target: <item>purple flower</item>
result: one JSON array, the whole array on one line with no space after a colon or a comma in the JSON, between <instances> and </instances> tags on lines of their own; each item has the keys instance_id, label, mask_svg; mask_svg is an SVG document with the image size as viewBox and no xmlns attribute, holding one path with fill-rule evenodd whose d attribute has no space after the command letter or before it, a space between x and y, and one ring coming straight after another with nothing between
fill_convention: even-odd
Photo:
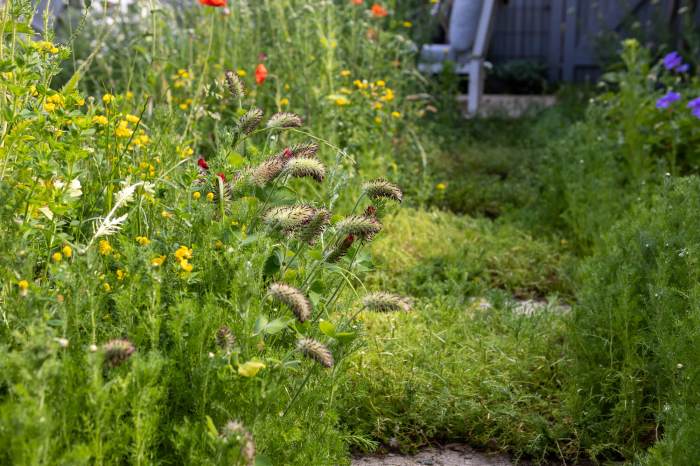
<instances>
[{"instance_id":1,"label":"purple flower","mask_svg":"<svg viewBox=\"0 0 700 466\"><path fill-rule=\"evenodd\" d=\"M669 71L674 71L683 65L683 61L681 56L675 50L666 55L663 59L663 64L665 68Z\"/></svg>"},{"instance_id":2,"label":"purple flower","mask_svg":"<svg viewBox=\"0 0 700 466\"><path fill-rule=\"evenodd\" d=\"M677 68L676 69L677 72L680 73L686 73L688 72L690 67L689 64L683 64Z\"/></svg>"},{"instance_id":3,"label":"purple flower","mask_svg":"<svg viewBox=\"0 0 700 466\"><path fill-rule=\"evenodd\" d=\"M658 109L666 109L670 107L674 103L681 99L681 95L673 91L669 91L666 95L657 100L656 107Z\"/></svg>"},{"instance_id":4,"label":"purple flower","mask_svg":"<svg viewBox=\"0 0 700 466\"><path fill-rule=\"evenodd\" d=\"M691 112L695 117L700 119L700 97L699 97L692 100L688 103L687 108L691 109Z\"/></svg>"}]
</instances>

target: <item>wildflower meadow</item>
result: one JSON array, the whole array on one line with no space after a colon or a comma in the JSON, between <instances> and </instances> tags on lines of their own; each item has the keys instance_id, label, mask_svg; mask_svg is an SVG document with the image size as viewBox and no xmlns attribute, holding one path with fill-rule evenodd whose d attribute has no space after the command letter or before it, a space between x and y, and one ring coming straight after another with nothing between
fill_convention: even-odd
<instances>
[{"instance_id":1,"label":"wildflower meadow","mask_svg":"<svg viewBox=\"0 0 700 466\"><path fill-rule=\"evenodd\" d=\"M0 10L0 465L210 464L215 465L346 465L361 456L416 452L428 446L460 442L485 454L503 453L515 464L695 464L700 462L700 355L700 284L696 260L700 251L700 85L696 47L648 47L632 37L616 42L617 58L594 87L561 87L557 106L516 118L462 118L456 97L462 84L448 66L437 76L418 72L417 59L436 0L233 0L98 2L71 5L56 18L45 12L43 33L31 25L38 5L29 0L4 0Z\"/></svg>"}]
</instances>

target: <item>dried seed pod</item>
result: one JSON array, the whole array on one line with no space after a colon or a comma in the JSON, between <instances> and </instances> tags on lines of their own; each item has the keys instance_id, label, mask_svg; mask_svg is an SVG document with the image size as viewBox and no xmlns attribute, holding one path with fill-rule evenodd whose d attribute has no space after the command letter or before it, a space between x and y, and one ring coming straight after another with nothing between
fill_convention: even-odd
<instances>
[{"instance_id":1,"label":"dried seed pod","mask_svg":"<svg viewBox=\"0 0 700 466\"><path fill-rule=\"evenodd\" d=\"M224 325L217 330L216 335L216 342L219 347L227 352L231 351L235 344L235 337L232 331L228 326Z\"/></svg>"},{"instance_id":2,"label":"dried seed pod","mask_svg":"<svg viewBox=\"0 0 700 466\"><path fill-rule=\"evenodd\" d=\"M334 363L333 355L327 347L321 343L311 338L302 338L297 341L297 349L307 357L316 361L323 366L327 368L333 367Z\"/></svg>"},{"instance_id":3,"label":"dried seed pod","mask_svg":"<svg viewBox=\"0 0 700 466\"><path fill-rule=\"evenodd\" d=\"M311 316L312 307L310 302L306 296L298 289L282 283L276 283L271 285L268 291L269 296L276 300L281 302L287 306L292 310L299 321L303 323L305 321Z\"/></svg>"},{"instance_id":4,"label":"dried seed pod","mask_svg":"<svg viewBox=\"0 0 700 466\"><path fill-rule=\"evenodd\" d=\"M105 361L109 367L116 367L122 364L131 357L131 355L136 351L134 345L129 341L125 339L115 339L104 344L103 349Z\"/></svg>"},{"instance_id":5,"label":"dried seed pod","mask_svg":"<svg viewBox=\"0 0 700 466\"><path fill-rule=\"evenodd\" d=\"M320 161L314 158L300 157L289 159L286 163L283 170L283 174L287 174L296 177L310 177L321 183L325 176L325 167Z\"/></svg>"},{"instance_id":6,"label":"dried seed pod","mask_svg":"<svg viewBox=\"0 0 700 466\"><path fill-rule=\"evenodd\" d=\"M245 96L245 87L242 81L238 75L230 70L225 73L226 84L230 92L234 98L241 98Z\"/></svg>"},{"instance_id":7,"label":"dried seed pod","mask_svg":"<svg viewBox=\"0 0 700 466\"><path fill-rule=\"evenodd\" d=\"M314 142L307 142L303 143L297 144L289 148L293 157L311 158L316 156L319 148L318 144Z\"/></svg>"},{"instance_id":8,"label":"dried seed pod","mask_svg":"<svg viewBox=\"0 0 700 466\"><path fill-rule=\"evenodd\" d=\"M340 242L327 254L326 258L326 262L330 263L334 263L338 262L341 258L345 256L350 248L353 244L355 239L354 235L349 234Z\"/></svg>"},{"instance_id":9,"label":"dried seed pod","mask_svg":"<svg viewBox=\"0 0 700 466\"><path fill-rule=\"evenodd\" d=\"M239 421L230 421L222 428L221 436L225 442L236 441L241 445L241 454L247 466L252 466L255 462L256 447L253 436L248 431Z\"/></svg>"},{"instance_id":10,"label":"dried seed pod","mask_svg":"<svg viewBox=\"0 0 700 466\"><path fill-rule=\"evenodd\" d=\"M271 182L277 178L285 167L285 160L275 156L266 160L252 170L251 176L254 183L261 187Z\"/></svg>"},{"instance_id":11,"label":"dried seed pod","mask_svg":"<svg viewBox=\"0 0 700 466\"><path fill-rule=\"evenodd\" d=\"M330 216L330 212L324 209L317 209L314 215L308 223L301 228L299 238L303 242L313 245L318 237L324 232L329 222Z\"/></svg>"},{"instance_id":12,"label":"dried seed pod","mask_svg":"<svg viewBox=\"0 0 700 466\"><path fill-rule=\"evenodd\" d=\"M275 114L271 116L267 123L267 128L289 128L300 127L302 126L302 122L301 118L297 115L293 113L285 112L281 112Z\"/></svg>"},{"instance_id":13,"label":"dried seed pod","mask_svg":"<svg viewBox=\"0 0 700 466\"><path fill-rule=\"evenodd\" d=\"M316 209L307 205L293 205L274 208L270 210L264 215L263 220L270 227L281 231L286 234L291 234L301 229L314 219L316 213Z\"/></svg>"},{"instance_id":14,"label":"dried seed pod","mask_svg":"<svg viewBox=\"0 0 700 466\"><path fill-rule=\"evenodd\" d=\"M384 312L403 311L407 312L411 310L412 304L410 298L408 298L393 294L384 292L377 292L366 295L363 299L362 303L365 308L373 311Z\"/></svg>"},{"instance_id":15,"label":"dried seed pod","mask_svg":"<svg viewBox=\"0 0 700 466\"><path fill-rule=\"evenodd\" d=\"M375 218L364 215L356 215L347 217L340 221L336 226L337 231L341 234L346 235L351 235L362 238L364 240L369 241L381 230L382 226L380 222Z\"/></svg>"},{"instance_id":16,"label":"dried seed pod","mask_svg":"<svg viewBox=\"0 0 700 466\"><path fill-rule=\"evenodd\" d=\"M249 134L255 130L258 126L262 120L263 116L263 111L257 108L252 108L242 116L239 121L238 124L240 131L245 134Z\"/></svg>"},{"instance_id":17,"label":"dried seed pod","mask_svg":"<svg viewBox=\"0 0 700 466\"><path fill-rule=\"evenodd\" d=\"M363 184L363 191L369 198L374 200L381 199L389 199L401 203L403 198L403 194L400 188L396 185L384 179L376 179Z\"/></svg>"}]
</instances>

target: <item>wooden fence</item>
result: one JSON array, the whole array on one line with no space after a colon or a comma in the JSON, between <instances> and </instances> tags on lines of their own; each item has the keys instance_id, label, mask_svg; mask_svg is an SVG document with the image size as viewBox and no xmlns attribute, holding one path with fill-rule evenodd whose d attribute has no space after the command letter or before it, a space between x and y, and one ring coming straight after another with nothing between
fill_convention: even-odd
<instances>
[{"instance_id":1,"label":"wooden fence","mask_svg":"<svg viewBox=\"0 0 700 466\"><path fill-rule=\"evenodd\" d=\"M506 6L500 9L496 21L489 57L495 64L515 59L526 59L546 64L550 81L584 81L596 79L600 73L600 65L605 46L614 46L619 38L629 33L647 38L651 41L660 39L666 30L671 34L680 27L679 8L692 2L680 0L509 0ZM700 7L695 12L696 25L700 17Z\"/></svg>"}]
</instances>

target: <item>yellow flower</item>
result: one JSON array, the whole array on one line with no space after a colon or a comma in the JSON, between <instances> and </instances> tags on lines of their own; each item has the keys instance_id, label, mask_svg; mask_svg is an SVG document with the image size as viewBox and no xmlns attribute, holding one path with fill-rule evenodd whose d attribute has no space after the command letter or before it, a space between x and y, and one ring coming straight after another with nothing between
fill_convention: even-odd
<instances>
[{"instance_id":1,"label":"yellow flower","mask_svg":"<svg viewBox=\"0 0 700 466\"><path fill-rule=\"evenodd\" d=\"M114 101L115 97L111 94L108 93L108 94L103 95L102 99L104 103L105 104L107 105L112 103Z\"/></svg>"},{"instance_id":2,"label":"yellow flower","mask_svg":"<svg viewBox=\"0 0 700 466\"><path fill-rule=\"evenodd\" d=\"M237 71L237 75L242 78L245 77L246 77L247 73L244 69L239 68Z\"/></svg>"},{"instance_id":3,"label":"yellow flower","mask_svg":"<svg viewBox=\"0 0 700 466\"><path fill-rule=\"evenodd\" d=\"M107 293L111 292L112 289L109 283L105 282L102 286L103 290Z\"/></svg>"},{"instance_id":4,"label":"yellow flower","mask_svg":"<svg viewBox=\"0 0 700 466\"><path fill-rule=\"evenodd\" d=\"M126 277L126 273L124 270L120 269L119 268L116 272L117 280L121 281Z\"/></svg>"},{"instance_id":5,"label":"yellow flower","mask_svg":"<svg viewBox=\"0 0 700 466\"><path fill-rule=\"evenodd\" d=\"M59 262L62 260L62 254L59 252L55 252L51 257L53 261L58 263Z\"/></svg>"},{"instance_id":6,"label":"yellow flower","mask_svg":"<svg viewBox=\"0 0 700 466\"><path fill-rule=\"evenodd\" d=\"M378 116L374 118L374 122L378 125L381 125L382 123L382 121L380 117Z\"/></svg>"},{"instance_id":7,"label":"yellow flower","mask_svg":"<svg viewBox=\"0 0 700 466\"><path fill-rule=\"evenodd\" d=\"M184 158L188 157L192 155L193 155L194 151L191 147L184 147L180 152L181 157Z\"/></svg>"},{"instance_id":8,"label":"yellow flower","mask_svg":"<svg viewBox=\"0 0 700 466\"><path fill-rule=\"evenodd\" d=\"M133 99L134 95L133 92L129 91L127 91L125 95L125 97L128 101L129 100Z\"/></svg>"},{"instance_id":9,"label":"yellow flower","mask_svg":"<svg viewBox=\"0 0 700 466\"><path fill-rule=\"evenodd\" d=\"M366 89L369 87L369 83L365 80L359 81L361 80L356 80L352 83L359 89Z\"/></svg>"},{"instance_id":10,"label":"yellow flower","mask_svg":"<svg viewBox=\"0 0 700 466\"><path fill-rule=\"evenodd\" d=\"M19 291L20 289L20 295L25 297L28 293L29 283L27 280L20 280L18 283Z\"/></svg>"},{"instance_id":11,"label":"yellow flower","mask_svg":"<svg viewBox=\"0 0 700 466\"><path fill-rule=\"evenodd\" d=\"M73 257L72 256L72 249L69 245L65 245L62 249L62 254L67 258Z\"/></svg>"},{"instance_id":12,"label":"yellow flower","mask_svg":"<svg viewBox=\"0 0 700 466\"><path fill-rule=\"evenodd\" d=\"M189 263L187 259L184 259L180 261L180 267L186 272L190 272L193 270L193 266Z\"/></svg>"},{"instance_id":13,"label":"yellow flower","mask_svg":"<svg viewBox=\"0 0 700 466\"><path fill-rule=\"evenodd\" d=\"M281 100L280 98L279 105L282 107L289 105L289 99L287 98L282 98Z\"/></svg>"},{"instance_id":14,"label":"yellow flower","mask_svg":"<svg viewBox=\"0 0 700 466\"><path fill-rule=\"evenodd\" d=\"M193 253L192 249L187 247L183 245L178 248L174 254L178 262L182 262L184 260L191 259L192 257L192 253Z\"/></svg>"},{"instance_id":15,"label":"yellow flower","mask_svg":"<svg viewBox=\"0 0 700 466\"><path fill-rule=\"evenodd\" d=\"M383 104L379 102L375 102L372 107L373 109L378 110L382 109L383 108Z\"/></svg>"},{"instance_id":16,"label":"yellow flower","mask_svg":"<svg viewBox=\"0 0 700 466\"><path fill-rule=\"evenodd\" d=\"M379 80L375 83L377 87L382 87L382 88L386 86L386 82L383 80Z\"/></svg>"},{"instance_id":17,"label":"yellow flower","mask_svg":"<svg viewBox=\"0 0 700 466\"><path fill-rule=\"evenodd\" d=\"M171 218L173 214L165 210L164 209L161 213L162 218Z\"/></svg>"},{"instance_id":18,"label":"yellow flower","mask_svg":"<svg viewBox=\"0 0 700 466\"><path fill-rule=\"evenodd\" d=\"M130 138L133 133L133 132L128 126L128 122L125 120L121 120L115 130L115 135L120 138Z\"/></svg>"},{"instance_id":19,"label":"yellow flower","mask_svg":"<svg viewBox=\"0 0 700 466\"><path fill-rule=\"evenodd\" d=\"M264 363L257 361L249 361L242 364L238 366L238 374L244 377L252 377L256 376L258 372L262 369L266 367Z\"/></svg>"},{"instance_id":20,"label":"yellow flower","mask_svg":"<svg viewBox=\"0 0 700 466\"><path fill-rule=\"evenodd\" d=\"M195 191L193 194L193 199L195 200L199 200L201 197L201 193L199 191Z\"/></svg>"},{"instance_id":21,"label":"yellow flower","mask_svg":"<svg viewBox=\"0 0 700 466\"><path fill-rule=\"evenodd\" d=\"M108 120L105 116L101 115L97 115L92 118L92 122L98 125L103 126L107 125L108 124Z\"/></svg>"},{"instance_id":22,"label":"yellow flower","mask_svg":"<svg viewBox=\"0 0 700 466\"><path fill-rule=\"evenodd\" d=\"M214 244L215 249L219 250L224 248L224 244L222 241L218 240L216 240Z\"/></svg>"},{"instance_id":23,"label":"yellow flower","mask_svg":"<svg viewBox=\"0 0 700 466\"><path fill-rule=\"evenodd\" d=\"M56 110L56 105L53 103L49 102L45 102L43 105L45 111L50 112L52 112Z\"/></svg>"},{"instance_id":24,"label":"yellow flower","mask_svg":"<svg viewBox=\"0 0 700 466\"><path fill-rule=\"evenodd\" d=\"M137 236L135 239L138 244L142 246L146 246L150 244L150 240L147 237L143 236Z\"/></svg>"},{"instance_id":25,"label":"yellow flower","mask_svg":"<svg viewBox=\"0 0 700 466\"><path fill-rule=\"evenodd\" d=\"M135 124L139 123L140 119L139 117L131 114L127 114L125 117L125 119L129 122L133 124Z\"/></svg>"},{"instance_id":26,"label":"yellow flower","mask_svg":"<svg viewBox=\"0 0 700 466\"><path fill-rule=\"evenodd\" d=\"M384 95L379 99L389 103L390 101L394 100L395 96L393 90L389 88L386 88Z\"/></svg>"},{"instance_id":27,"label":"yellow flower","mask_svg":"<svg viewBox=\"0 0 700 466\"><path fill-rule=\"evenodd\" d=\"M184 69L180 69L177 73L181 78L185 79L189 79L190 77L190 75L188 71Z\"/></svg>"},{"instance_id":28,"label":"yellow flower","mask_svg":"<svg viewBox=\"0 0 700 466\"><path fill-rule=\"evenodd\" d=\"M350 70L344 69L345 70L340 71L340 76L343 77L349 77L351 74Z\"/></svg>"},{"instance_id":29,"label":"yellow flower","mask_svg":"<svg viewBox=\"0 0 700 466\"><path fill-rule=\"evenodd\" d=\"M393 118L397 118L397 119L401 117L401 113L397 111L393 111L391 114L391 115Z\"/></svg>"},{"instance_id":30,"label":"yellow flower","mask_svg":"<svg viewBox=\"0 0 700 466\"><path fill-rule=\"evenodd\" d=\"M338 106L346 106L350 104L350 100L344 97L337 97L334 102Z\"/></svg>"},{"instance_id":31,"label":"yellow flower","mask_svg":"<svg viewBox=\"0 0 700 466\"><path fill-rule=\"evenodd\" d=\"M110 243L106 240L101 240L98 245L99 253L104 256L106 256L110 254L113 250L113 249Z\"/></svg>"},{"instance_id":32,"label":"yellow flower","mask_svg":"<svg viewBox=\"0 0 700 466\"><path fill-rule=\"evenodd\" d=\"M151 261L151 265L155 267L159 267L160 266L165 262L166 258L167 257L163 255L155 257Z\"/></svg>"},{"instance_id":33,"label":"yellow flower","mask_svg":"<svg viewBox=\"0 0 700 466\"><path fill-rule=\"evenodd\" d=\"M413 25L414 24L410 21L404 21L403 24L404 27L407 28L411 28Z\"/></svg>"},{"instance_id":34,"label":"yellow flower","mask_svg":"<svg viewBox=\"0 0 700 466\"><path fill-rule=\"evenodd\" d=\"M446 188L446 184L441 182L436 185L436 189L439 191L444 191Z\"/></svg>"},{"instance_id":35,"label":"yellow flower","mask_svg":"<svg viewBox=\"0 0 700 466\"><path fill-rule=\"evenodd\" d=\"M45 53L56 54L60 51L54 44L48 41L39 41L32 43L32 48L40 52Z\"/></svg>"},{"instance_id":36,"label":"yellow flower","mask_svg":"<svg viewBox=\"0 0 700 466\"><path fill-rule=\"evenodd\" d=\"M207 200L211 202L214 200L214 194L212 192L208 192L206 196Z\"/></svg>"}]
</instances>

